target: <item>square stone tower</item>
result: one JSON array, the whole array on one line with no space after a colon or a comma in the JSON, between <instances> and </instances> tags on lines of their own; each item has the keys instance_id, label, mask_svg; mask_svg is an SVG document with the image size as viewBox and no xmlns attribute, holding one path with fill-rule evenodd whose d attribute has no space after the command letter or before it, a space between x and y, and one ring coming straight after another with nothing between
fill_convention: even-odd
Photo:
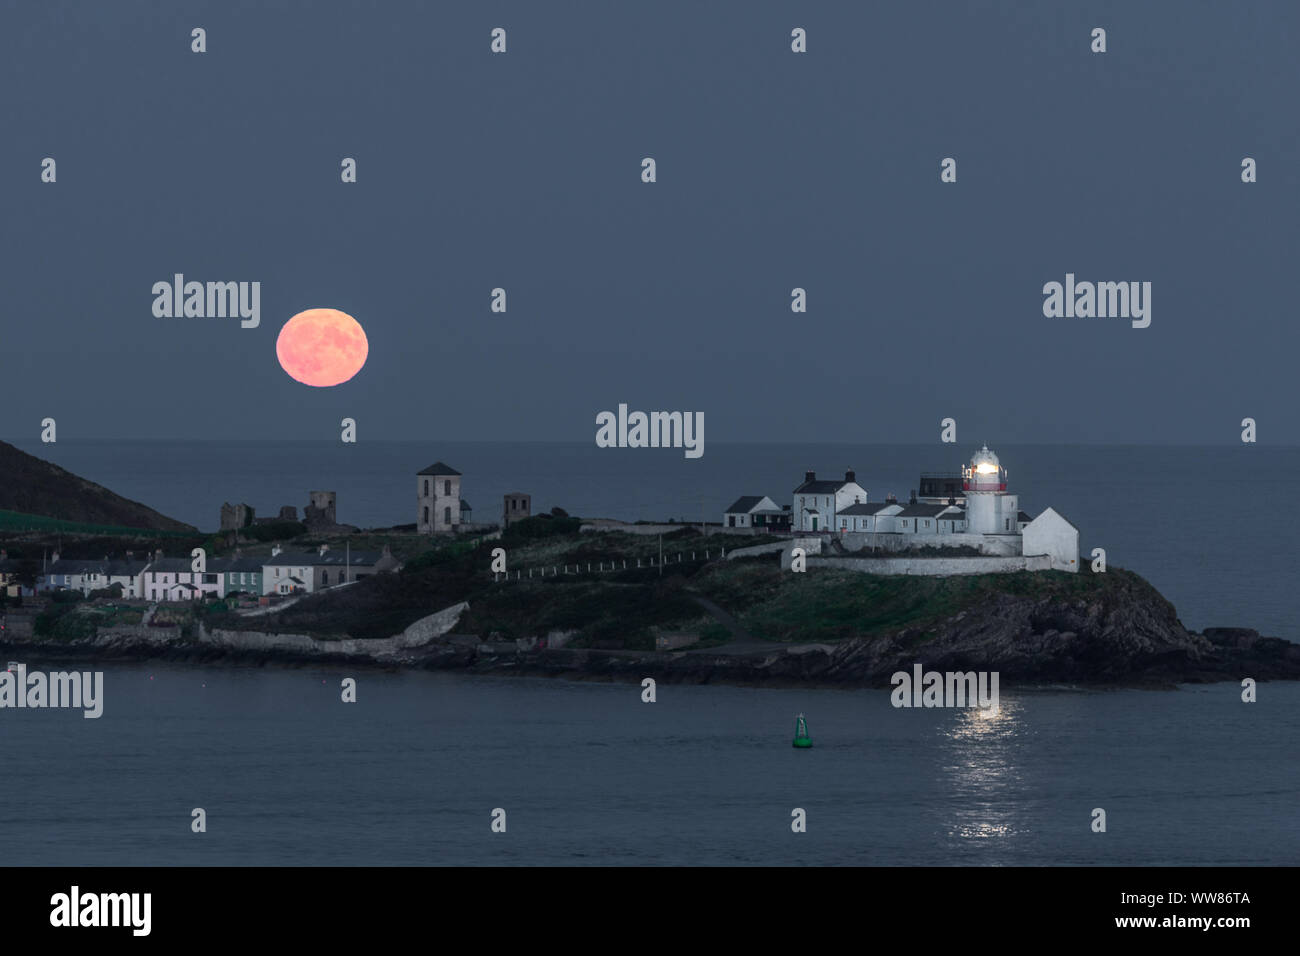
<instances>
[{"instance_id":1,"label":"square stone tower","mask_svg":"<svg viewBox=\"0 0 1300 956\"><path fill-rule=\"evenodd\" d=\"M503 520L503 528L530 516L531 496L524 493L507 493L504 497Z\"/></svg>"},{"instance_id":2,"label":"square stone tower","mask_svg":"<svg viewBox=\"0 0 1300 956\"><path fill-rule=\"evenodd\" d=\"M461 473L439 461L417 473L417 528L420 533L451 533L461 524Z\"/></svg>"}]
</instances>

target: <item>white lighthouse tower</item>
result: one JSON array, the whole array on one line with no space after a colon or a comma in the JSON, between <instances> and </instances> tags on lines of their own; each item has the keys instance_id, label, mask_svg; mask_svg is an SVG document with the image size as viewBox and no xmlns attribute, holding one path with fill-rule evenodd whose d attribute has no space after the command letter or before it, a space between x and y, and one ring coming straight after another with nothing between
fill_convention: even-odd
<instances>
[{"instance_id":1,"label":"white lighthouse tower","mask_svg":"<svg viewBox=\"0 0 1300 956\"><path fill-rule=\"evenodd\" d=\"M1018 497L1006 494L1007 472L1000 464L997 455L985 445L971 457L970 465L961 470L966 501L967 530L972 533L995 534L1017 533Z\"/></svg>"}]
</instances>

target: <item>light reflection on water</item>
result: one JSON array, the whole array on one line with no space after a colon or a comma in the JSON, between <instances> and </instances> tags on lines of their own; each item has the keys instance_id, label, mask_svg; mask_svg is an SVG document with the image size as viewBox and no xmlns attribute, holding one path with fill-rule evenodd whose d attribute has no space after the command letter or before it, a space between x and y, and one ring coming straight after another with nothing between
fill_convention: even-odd
<instances>
[{"instance_id":1,"label":"light reflection on water","mask_svg":"<svg viewBox=\"0 0 1300 956\"><path fill-rule=\"evenodd\" d=\"M1017 752L1022 732L1023 705L1014 698L1002 697L995 708L953 708L950 724L940 736L941 757L937 784L952 796L946 834L950 841L985 840L1015 837L1020 831L1018 826L1019 806L1017 800L1022 781Z\"/></svg>"}]
</instances>

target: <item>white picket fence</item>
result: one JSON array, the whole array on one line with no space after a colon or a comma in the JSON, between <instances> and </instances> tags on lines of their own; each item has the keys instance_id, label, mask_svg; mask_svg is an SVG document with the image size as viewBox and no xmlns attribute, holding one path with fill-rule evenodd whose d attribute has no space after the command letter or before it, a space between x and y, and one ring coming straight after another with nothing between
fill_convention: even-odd
<instances>
[{"instance_id":1,"label":"white picket fence","mask_svg":"<svg viewBox=\"0 0 1300 956\"><path fill-rule=\"evenodd\" d=\"M677 553L674 561L672 555L664 555L661 566L658 557L604 560L574 564L567 564L509 570L505 572L494 572L494 580L500 582L511 580L558 577L564 575L596 574L617 572L627 570L661 568L685 562L721 560L726 559L726 548Z\"/></svg>"}]
</instances>

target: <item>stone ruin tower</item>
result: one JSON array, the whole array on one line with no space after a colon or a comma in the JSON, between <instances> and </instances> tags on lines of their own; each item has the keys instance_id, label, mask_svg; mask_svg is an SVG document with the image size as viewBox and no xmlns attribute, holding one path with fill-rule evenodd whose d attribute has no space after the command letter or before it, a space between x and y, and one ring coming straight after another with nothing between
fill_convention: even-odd
<instances>
[{"instance_id":1,"label":"stone ruin tower","mask_svg":"<svg viewBox=\"0 0 1300 956\"><path fill-rule=\"evenodd\" d=\"M336 525L336 493L332 491L309 491L309 502L303 509L303 522L310 530L329 528Z\"/></svg>"},{"instance_id":2,"label":"stone ruin tower","mask_svg":"<svg viewBox=\"0 0 1300 956\"><path fill-rule=\"evenodd\" d=\"M221 531L239 530L253 524L255 517L254 509L249 505L241 503L233 505L227 502L221 506L220 515L220 527Z\"/></svg>"}]
</instances>

